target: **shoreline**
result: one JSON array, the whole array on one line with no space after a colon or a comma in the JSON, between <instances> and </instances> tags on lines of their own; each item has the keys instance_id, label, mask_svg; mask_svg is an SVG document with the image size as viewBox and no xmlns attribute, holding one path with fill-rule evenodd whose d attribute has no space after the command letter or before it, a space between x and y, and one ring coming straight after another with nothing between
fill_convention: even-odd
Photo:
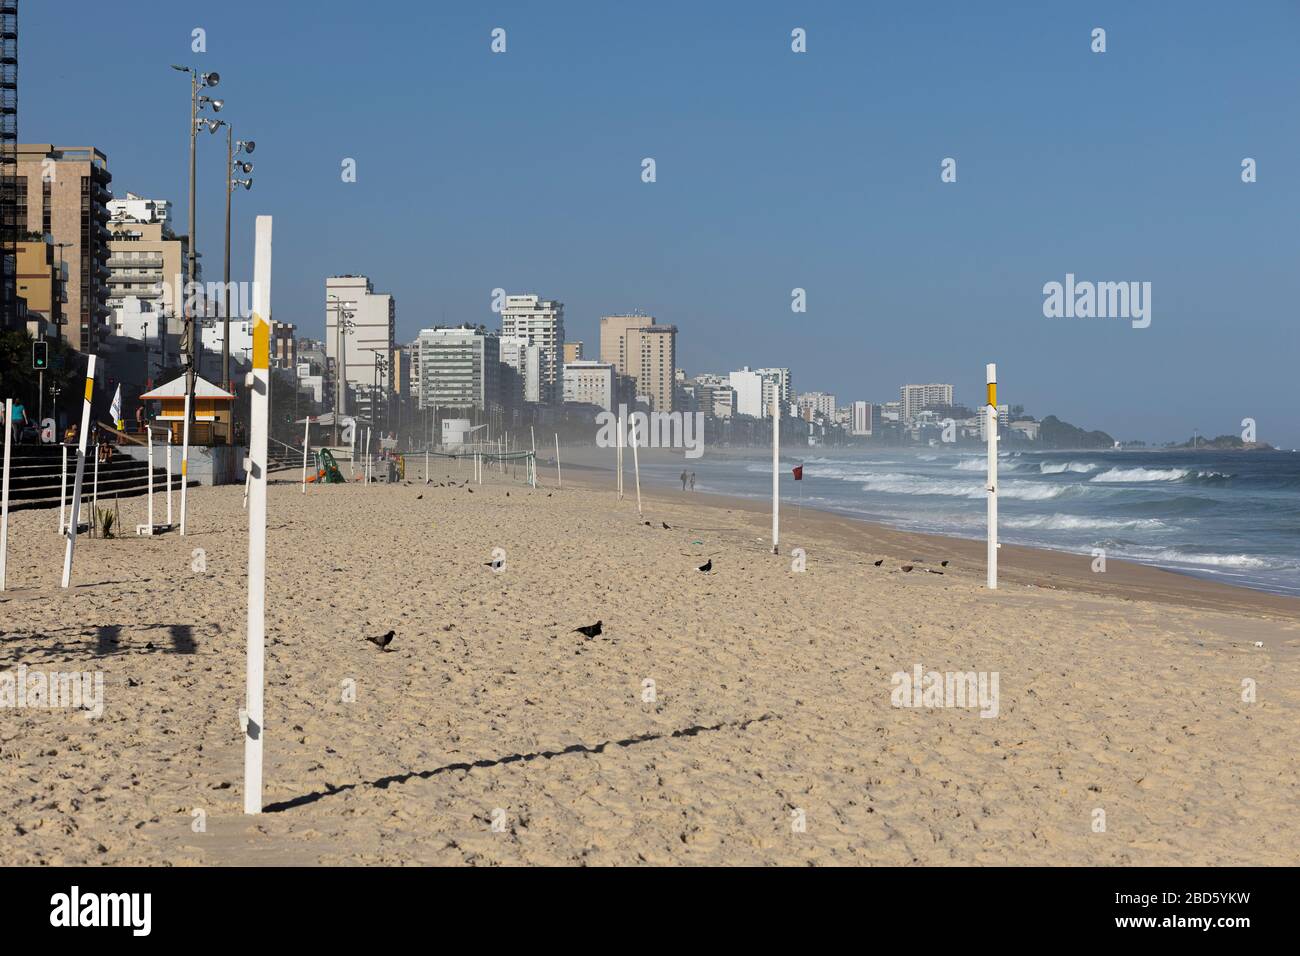
<instances>
[{"instance_id":1,"label":"shoreline","mask_svg":"<svg viewBox=\"0 0 1300 956\"><path fill-rule=\"evenodd\" d=\"M1120 597L1208 610L1226 611L1300 621L1300 598L1217 581L1204 577L1119 558L1107 559L1106 573L1091 572L1092 556L1038 547L1003 543L999 550L999 582ZM870 520L804 505L798 515L787 505L780 516L782 553L798 545L798 534L827 535L836 543L863 553L891 554L924 564L926 555L941 555L949 560L960 558L965 570L985 571L986 547L984 540L893 528ZM770 505L761 499L707 491L685 492L642 478L642 496L679 505L704 498L718 506L749 514L757 532L766 534L770 544ZM582 484L598 490L612 491L614 468L580 462L562 463L567 481L571 469L587 478ZM630 475L625 478L625 497L635 495ZM594 480L597 474L609 475L607 483Z\"/></svg>"}]
</instances>

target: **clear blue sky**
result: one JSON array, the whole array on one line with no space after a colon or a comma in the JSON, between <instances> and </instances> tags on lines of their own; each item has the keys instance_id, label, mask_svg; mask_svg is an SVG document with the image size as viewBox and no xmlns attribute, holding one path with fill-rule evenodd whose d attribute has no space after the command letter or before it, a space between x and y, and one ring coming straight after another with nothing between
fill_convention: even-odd
<instances>
[{"instance_id":1,"label":"clear blue sky","mask_svg":"<svg viewBox=\"0 0 1300 956\"><path fill-rule=\"evenodd\" d=\"M979 402L985 361L998 361L1004 400L1128 438L1169 439L1239 431L1242 417L1257 418L1261 439L1300 447L1297 305L1300 301L1300 60L1300 4L1286 0L1239 3L687 3L279 2L140 0L110 5L78 1L22 5L20 140L96 145L107 153L115 189L174 200L178 227L185 223L187 81L170 62L216 70L236 134L258 140L254 190L237 194L235 278L248 277L254 214L275 215L274 316L319 337L325 275L364 272L397 297L399 338L438 323L492 322L490 290L533 291L565 301L568 337L596 346L599 315L638 307L680 327L678 362L690 372L789 364L797 390L832 390L840 401L894 399L902 382L953 381L959 401ZM1044 319L1041 286L1070 272L1082 279L1153 282L1153 325L1140 331L1119 320ZM220 278L224 137L208 137L200 157L199 243L210 278ZM958 183L939 182L942 158L958 159ZM791 288L807 289L808 314L790 312ZM791 53L790 30L806 27L809 52ZM192 28L206 28L208 53L190 54ZM1257 159L1259 183L1240 182L1240 161ZM492 55L489 32L507 29L508 53ZM1106 28L1108 52L1090 53L1090 30ZM358 160L358 183L340 181L342 158ZM658 183L641 183L640 161L656 158Z\"/></svg>"}]
</instances>

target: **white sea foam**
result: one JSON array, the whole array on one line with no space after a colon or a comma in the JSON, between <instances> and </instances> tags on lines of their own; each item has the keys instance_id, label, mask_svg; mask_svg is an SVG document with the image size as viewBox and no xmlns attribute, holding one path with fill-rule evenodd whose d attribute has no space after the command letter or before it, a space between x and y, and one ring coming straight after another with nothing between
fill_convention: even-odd
<instances>
[{"instance_id":1,"label":"white sea foam","mask_svg":"<svg viewBox=\"0 0 1300 956\"><path fill-rule=\"evenodd\" d=\"M1096 470L1099 466L1090 462L1081 462L1072 461L1068 462L1040 462L1040 473L1045 474L1079 473L1085 474Z\"/></svg>"},{"instance_id":2,"label":"white sea foam","mask_svg":"<svg viewBox=\"0 0 1300 956\"><path fill-rule=\"evenodd\" d=\"M1158 530L1168 526L1158 519L1127 519L1078 516L1077 515L1057 514L1001 519L1001 524L1007 528L1029 530L1073 531L1078 530Z\"/></svg>"},{"instance_id":3,"label":"white sea foam","mask_svg":"<svg viewBox=\"0 0 1300 956\"><path fill-rule=\"evenodd\" d=\"M1245 554L1213 554L1184 552L1174 549L1164 549L1146 556L1146 560L1175 562L1182 564L1249 569L1265 569L1270 567L1269 562Z\"/></svg>"},{"instance_id":4,"label":"white sea foam","mask_svg":"<svg viewBox=\"0 0 1300 956\"><path fill-rule=\"evenodd\" d=\"M863 480L863 490L891 494L943 496L976 499L984 497L987 493L984 484L895 473L884 473L877 475L866 476ZM1068 490L1068 486L1017 482L1002 484L999 488L999 497L1026 500L1045 500L1057 497Z\"/></svg>"},{"instance_id":5,"label":"white sea foam","mask_svg":"<svg viewBox=\"0 0 1300 956\"><path fill-rule=\"evenodd\" d=\"M1167 469L1149 469L1139 467L1130 469L1113 468L1094 476L1089 481L1099 483L1112 483L1123 482L1127 483L1170 482L1184 479L1190 474L1190 470L1173 468Z\"/></svg>"}]
</instances>

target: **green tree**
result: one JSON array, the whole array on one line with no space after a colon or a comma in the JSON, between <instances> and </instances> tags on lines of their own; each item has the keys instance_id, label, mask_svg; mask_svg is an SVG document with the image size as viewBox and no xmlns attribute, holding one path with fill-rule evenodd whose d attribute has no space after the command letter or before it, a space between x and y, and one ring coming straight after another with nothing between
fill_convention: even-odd
<instances>
[{"instance_id":1,"label":"green tree","mask_svg":"<svg viewBox=\"0 0 1300 956\"><path fill-rule=\"evenodd\" d=\"M32 337L25 330L0 332L0 400L12 398L25 404L30 419L36 419L41 404L38 393L39 372L32 368ZM47 339L49 351L49 366L44 375L45 394L44 411L46 416L58 419L54 409L53 390L57 388L59 410L66 412L79 406L83 396L86 359L61 340Z\"/></svg>"}]
</instances>

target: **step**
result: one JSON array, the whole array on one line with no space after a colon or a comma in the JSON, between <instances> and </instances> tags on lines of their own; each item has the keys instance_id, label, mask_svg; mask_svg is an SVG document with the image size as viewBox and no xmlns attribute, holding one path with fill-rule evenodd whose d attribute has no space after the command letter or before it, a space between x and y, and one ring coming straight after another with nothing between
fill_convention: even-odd
<instances>
[{"instance_id":1,"label":"step","mask_svg":"<svg viewBox=\"0 0 1300 956\"><path fill-rule=\"evenodd\" d=\"M114 489L106 494L102 481L99 496L100 508L117 498L128 498L144 496L148 490L146 484L134 485L119 489ZM11 500L10 505L11 511L28 509L57 508L61 505L61 498L57 495L48 498ZM157 496L165 495L166 487L156 483L154 491ZM90 489L83 489L87 508L90 504L91 498ZM201 487L201 483L196 479L190 479L187 485L191 488ZM174 493L179 493L181 483L177 482L174 486Z\"/></svg>"}]
</instances>

